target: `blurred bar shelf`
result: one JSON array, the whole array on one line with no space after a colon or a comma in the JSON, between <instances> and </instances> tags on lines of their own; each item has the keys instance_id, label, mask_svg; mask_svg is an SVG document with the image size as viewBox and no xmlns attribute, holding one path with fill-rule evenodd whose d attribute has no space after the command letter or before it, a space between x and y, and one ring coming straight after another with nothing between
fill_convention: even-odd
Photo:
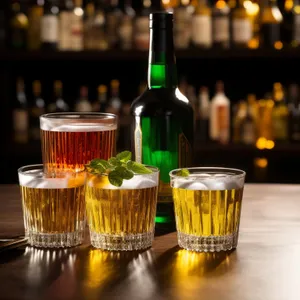
<instances>
[{"instance_id":1,"label":"blurred bar shelf","mask_svg":"<svg viewBox=\"0 0 300 300\"><path fill-rule=\"evenodd\" d=\"M33 61L70 61L74 60L81 61L105 61L110 60L133 61L146 60L148 55L148 51L134 50L118 50L96 51L55 51L51 52L41 51L0 51L0 62ZM257 60L264 59L300 59L300 49L287 49L278 50L272 49L230 49L226 50L214 49L203 50L199 49L177 50L176 55L178 59L190 60L213 59L259 59Z\"/></svg>"},{"instance_id":2,"label":"blurred bar shelf","mask_svg":"<svg viewBox=\"0 0 300 300\"><path fill-rule=\"evenodd\" d=\"M299 156L300 150L300 144L294 144L286 143L276 144L273 149L259 149L254 146L250 146L238 144L234 144L222 145L209 143L205 144L201 144L197 143L195 147L195 153L196 159L198 156L197 162L199 159L199 155L234 155L238 153L240 157L246 156L267 155L265 156L272 155L280 156L283 155L295 155ZM25 144L20 144L12 143L8 144L5 150L7 155L14 157L34 157L39 156L40 158L41 147L40 143L36 142Z\"/></svg>"}]
</instances>

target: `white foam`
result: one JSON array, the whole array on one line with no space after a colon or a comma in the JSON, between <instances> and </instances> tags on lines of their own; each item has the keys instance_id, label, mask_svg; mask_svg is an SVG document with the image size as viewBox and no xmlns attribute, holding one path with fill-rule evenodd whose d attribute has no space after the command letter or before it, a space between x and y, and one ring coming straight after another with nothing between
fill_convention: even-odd
<instances>
[{"instance_id":1,"label":"white foam","mask_svg":"<svg viewBox=\"0 0 300 300\"><path fill-rule=\"evenodd\" d=\"M244 178L233 178L224 174L214 174L216 175L208 174L196 174L187 178L176 178L173 183L173 187L191 190L229 190L242 188L244 184Z\"/></svg>"},{"instance_id":2,"label":"white foam","mask_svg":"<svg viewBox=\"0 0 300 300\"><path fill-rule=\"evenodd\" d=\"M157 186L158 186L158 176L157 172L152 174L146 175L137 175L133 178L129 180L123 180L122 186L121 187L117 187L109 183L102 187L100 188L105 189L129 189L127 190L136 189L140 189L151 188ZM92 181L89 181L88 184L89 185L93 187L94 185Z\"/></svg>"},{"instance_id":3,"label":"white foam","mask_svg":"<svg viewBox=\"0 0 300 300\"><path fill-rule=\"evenodd\" d=\"M109 124L105 125L103 123L99 124L100 123L88 123L82 122L74 123L66 125L61 125L55 126L55 124L47 124L45 121L41 126L41 130L60 132L98 132L103 131L116 130L117 129L117 125L113 124Z\"/></svg>"},{"instance_id":4,"label":"white foam","mask_svg":"<svg viewBox=\"0 0 300 300\"><path fill-rule=\"evenodd\" d=\"M23 186L30 188L43 189L61 189L68 188L68 182L67 178L31 178L30 180L30 176L22 175L22 173L19 177L20 185Z\"/></svg>"}]
</instances>

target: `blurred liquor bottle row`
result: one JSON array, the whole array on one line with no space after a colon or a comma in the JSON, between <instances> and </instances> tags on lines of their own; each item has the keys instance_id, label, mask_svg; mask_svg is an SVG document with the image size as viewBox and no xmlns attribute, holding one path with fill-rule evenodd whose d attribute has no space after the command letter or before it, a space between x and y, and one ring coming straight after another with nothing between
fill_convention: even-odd
<instances>
[{"instance_id":1,"label":"blurred liquor bottle row","mask_svg":"<svg viewBox=\"0 0 300 300\"><path fill-rule=\"evenodd\" d=\"M63 82L59 80L53 81L53 91L50 99L45 99L43 91L43 87L41 81L37 80L33 81L31 89L25 88L25 86L23 78L17 78L16 85L15 99L12 112L13 132L13 140L17 143L27 143L31 141L40 141L40 127L39 118L43 113L64 112L72 111L77 112L103 112L115 114L119 116L119 142L122 147L130 147L128 138L129 134L130 118L130 103L123 103L119 95L119 90L120 84L117 79L111 80L109 87L101 83L97 88L97 99L89 99L89 86L79 86L78 98L74 101L67 101L64 96L63 86Z\"/></svg>"},{"instance_id":2,"label":"blurred liquor bottle row","mask_svg":"<svg viewBox=\"0 0 300 300\"><path fill-rule=\"evenodd\" d=\"M148 0L133 1L139 3L138 9L134 9L131 0L120 1L116 0L96 0L85 3L81 0L12 0L9 38L11 49L27 49L34 50L38 49L67 50L80 51L86 49L92 50L123 49L133 49L147 50L149 42L149 13L158 9L154 1ZM262 0L258 2L253 0L163 0L160 7L174 13L174 39L176 48L185 49L190 47L203 48L220 47L224 48L233 47L255 48L260 47L272 47L279 49L285 46L298 46L300 42L300 0L283 0L278 2L282 7L278 7L276 0Z\"/></svg>"},{"instance_id":3,"label":"blurred liquor bottle row","mask_svg":"<svg viewBox=\"0 0 300 300\"><path fill-rule=\"evenodd\" d=\"M265 94L263 98L259 99L253 94L249 94L243 99L238 102L233 102L226 96L223 81L217 81L214 94L211 98L208 88L204 86L200 87L198 96L194 87L188 84L185 80L181 80L179 88L188 98L194 110L194 118L196 143L206 143L210 142L224 144L228 143L251 145L261 149L272 149L276 143L283 142L300 143L300 100L299 85L291 84L286 88L280 83L274 83L272 91ZM77 99L65 101L62 81L57 80L53 82L53 91L50 99L45 100L42 83L38 80L33 81L25 91L24 79L18 78L16 84L16 95L13 108L13 138L16 143L23 143L39 140L39 116L44 113L73 111L80 112L104 112L117 114L119 118L119 147L123 149L130 149L130 130L131 124L130 107L131 103L120 98L120 81L113 79L108 86L101 84L97 87L79 86ZM137 91L137 97L144 91L146 84L142 82ZM91 99L89 91L96 89L96 99Z\"/></svg>"},{"instance_id":4,"label":"blurred liquor bottle row","mask_svg":"<svg viewBox=\"0 0 300 300\"><path fill-rule=\"evenodd\" d=\"M299 86L296 84L292 84L286 89L279 83L274 83L273 89L270 93L266 93L263 99L257 99L256 95L252 94L248 94L246 98L238 102L232 103L225 94L223 82L219 81L216 84L215 95L210 99L209 92L207 87L201 87L197 97L194 87L182 82L180 88L183 93L188 97L195 111L195 130L196 140L198 143L209 142L209 141L223 144L233 143L237 144L254 145L260 149L272 149L276 143L287 142L296 143L300 143L300 101Z\"/></svg>"}]
</instances>

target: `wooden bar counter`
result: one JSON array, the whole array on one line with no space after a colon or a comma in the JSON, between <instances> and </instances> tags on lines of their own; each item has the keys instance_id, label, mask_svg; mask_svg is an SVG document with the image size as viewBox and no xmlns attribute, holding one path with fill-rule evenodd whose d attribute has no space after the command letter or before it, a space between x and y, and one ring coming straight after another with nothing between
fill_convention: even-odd
<instances>
[{"instance_id":1,"label":"wooden bar counter","mask_svg":"<svg viewBox=\"0 0 300 300\"><path fill-rule=\"evenodd\" d=\"M76 299L161 300L165 299L184 300L192 299L215 300L300 300L300 185L245 185L239 243L237 250L229 252L211 253L195 253L180 249L177 245L176 233L156 237L153 248L143 252L107 252L94 249L87 243L77 248L56 250L44 250L27 246L0 253L0 299L40 299L63 300ZM0 186L0 238L23 234L23 222L19 190L17 186Z\"/></svg>"}]
</instances>

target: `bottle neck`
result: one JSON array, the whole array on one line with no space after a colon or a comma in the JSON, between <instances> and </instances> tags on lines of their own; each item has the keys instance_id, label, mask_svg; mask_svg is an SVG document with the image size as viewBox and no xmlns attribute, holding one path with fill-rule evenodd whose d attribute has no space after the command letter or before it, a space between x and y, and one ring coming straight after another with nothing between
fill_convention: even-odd
<instances>
[{"instance_id":1,"label":"bottle neck","mask_svg":"<svg viewBox=\"0 0 300 300\"><path fill-rule=\"evenodd\" d=\"M267 6L270 7L276 7L277 5L277 1L275 0L267 0L266 3L267 1Z\"/></svg>"},{"instance_id":2,"label":"bottle neck","mask_svg":"<svg viewBox=\"0 0 300 300\"><path fill-rule=\"evenodd\" d=\"M149 56L148 79L148 89L154 89L167 88L174 89L178 86L176 64L176 60L174 50L173 36L172 27L164 28L155 27L150 29L150 41Z\"/></svg>"}]
</instances>

